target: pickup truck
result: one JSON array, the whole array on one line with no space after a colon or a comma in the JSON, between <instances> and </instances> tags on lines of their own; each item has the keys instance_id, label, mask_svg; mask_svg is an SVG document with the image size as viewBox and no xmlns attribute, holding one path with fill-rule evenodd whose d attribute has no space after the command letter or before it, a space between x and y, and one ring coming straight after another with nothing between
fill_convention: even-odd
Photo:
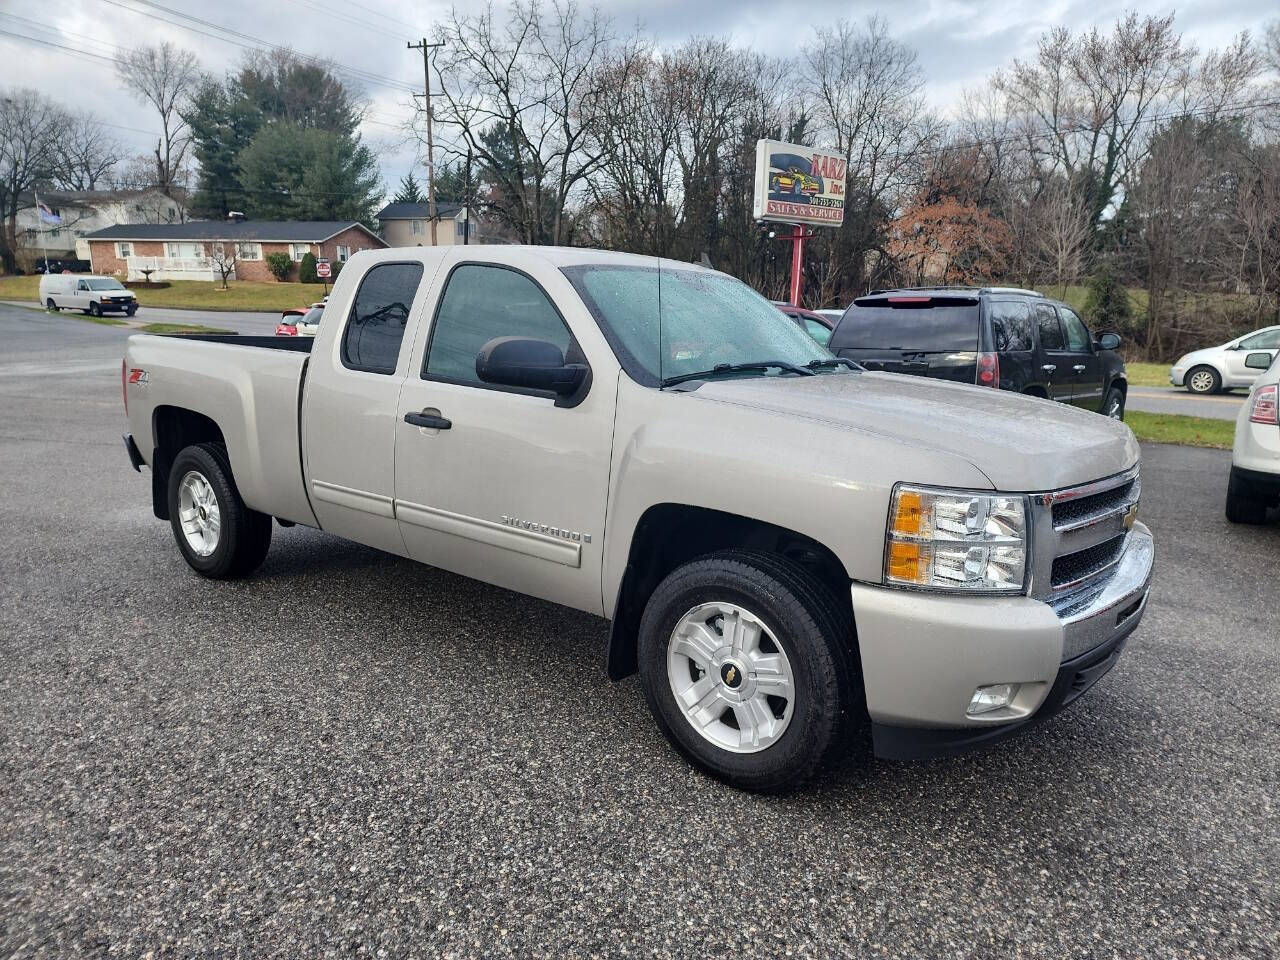
<instances>
[{"instance_id":1,"label":"pickup truck","mask_svg":"<svg viewBox=\"0 0 1280 960\"><path fill-rule=\"evenodd\" d=\"M1127 426L1076 408L976 386L866 371L832 355L765 299L732 277L687 263L588 250L507 245L361 251L342 270L315 338L130 336L122 366L129 458L150 467L154 516L171 524L179 552L196 572L210 578L245 577L265 559L275 521L309 527L611 620L605 664L612 680L636 673L655 720L674 747L702 770L745 789L791 789L834 757L867 743L882 757L913 758L959 751L1025 731L1074 700L1112 667L1145 611L1153 562L1152 535L1137 519L1140 448Z\"/></svg>"}]
</instances>

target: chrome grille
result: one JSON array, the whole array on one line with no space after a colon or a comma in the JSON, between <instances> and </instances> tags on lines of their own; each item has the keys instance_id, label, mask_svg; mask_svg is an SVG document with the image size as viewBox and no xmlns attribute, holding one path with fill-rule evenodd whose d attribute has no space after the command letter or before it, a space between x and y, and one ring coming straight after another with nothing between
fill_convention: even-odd
<instances>
[{"instance_id":1,"label":"chrome grille","mask_svg":"<svg viewBox=\"0 0 1280 960\"><path fill-rule=\"evenodd\" d=\"M1141 487L1137 466L1124 473L1080 486L1032 495L1032 514L1033 546L1032 595L1041 599L1056 601L1102 580L1122 555L1127 539L1126 518L1140 497Z\"/></svg>"}]
</instances>

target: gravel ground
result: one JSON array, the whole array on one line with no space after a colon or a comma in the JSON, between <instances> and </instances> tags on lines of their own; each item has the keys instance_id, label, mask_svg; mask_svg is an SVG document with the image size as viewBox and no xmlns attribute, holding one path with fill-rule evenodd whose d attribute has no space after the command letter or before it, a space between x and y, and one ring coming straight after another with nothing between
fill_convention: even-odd
<instances>
[{"instance_id":1,"label":"gravel ground","mask_svg":"<svg viewBox=\"0 0 1280 960\"><path fill-rule=\"evenodd\" d=\"M215 585L191 575L149 507L149 477L131 472L119 442L119 330L0 307L0 389L7 414L0 437L0 957L229 956L264 957L675 956L1274 957L1280 947L1280 660L1275 581L1280 562L1280 520L1258 529L1229 527L1221 516L1228 456L1219 451L1150 446L1145 452L1143 516L1157 534L1160 566L1148 614L1113 673L1069 711L1025 738L965 757L911 764L857 760L793 797L767 799L734 791L692 772L657 734L634 678L616 685L603 678L603 622L301 529L279 530L267 564L248 582Z\"/></svg>"}]
</instances>

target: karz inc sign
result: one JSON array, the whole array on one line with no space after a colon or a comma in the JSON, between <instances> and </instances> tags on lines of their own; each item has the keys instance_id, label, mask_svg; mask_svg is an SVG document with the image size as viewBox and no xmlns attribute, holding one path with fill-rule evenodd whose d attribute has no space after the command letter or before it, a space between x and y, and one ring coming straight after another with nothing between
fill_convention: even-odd
<instances>
[{"instance_id":1,"label":"karz inc sign","mask_svg":"<svg viewBox=\"0 0 1280 960\"><path fill-rule=\"evenodd\" d=\"M800 305L804 238L812 234L806 233L808 226L839 227L843 224L847 165L844 157L800 145L760 139L757 144L754 190L753 215L757 221L792 223L793 253L790 302Z\"/></svg>"}]
</instances>

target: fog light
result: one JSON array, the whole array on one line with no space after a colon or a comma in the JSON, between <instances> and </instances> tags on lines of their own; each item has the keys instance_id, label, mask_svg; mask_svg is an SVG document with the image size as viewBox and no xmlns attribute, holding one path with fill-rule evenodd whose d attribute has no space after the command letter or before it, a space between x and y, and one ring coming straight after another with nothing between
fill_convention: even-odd
<instances>
[{"instance_id":1,"label":"fog light","mask_svg":"<svg viewBox=\"0 0 1280 960\"><path fill-rule=\"evenodd\" d=\"M1009 706L1016 696L1020 685L1015 682L978 686L972 697L966 713L971 716L983 714Z\"/></svg>"}]
</instances>

